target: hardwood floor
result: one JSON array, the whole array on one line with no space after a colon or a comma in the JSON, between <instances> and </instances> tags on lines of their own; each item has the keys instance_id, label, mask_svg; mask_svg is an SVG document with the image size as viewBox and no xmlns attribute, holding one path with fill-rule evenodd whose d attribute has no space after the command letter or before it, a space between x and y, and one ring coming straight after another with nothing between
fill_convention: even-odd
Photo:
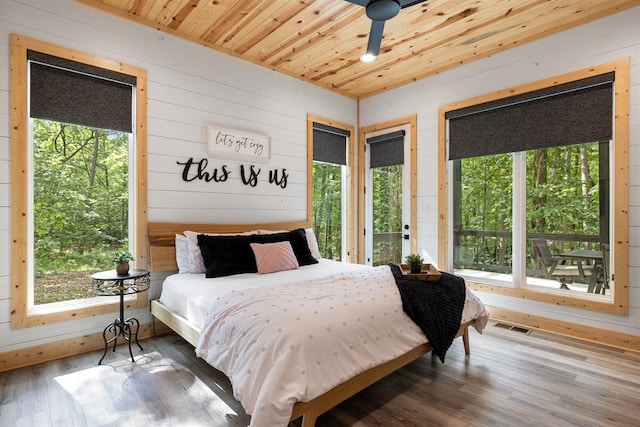
<instances>
[{"instance_id":1,"label":"hardwood floor","mask_svg":"<svg viewBox=\"0 0 640 427\"><path fill-rule=\"evenodd\" d=\"M457 340L449 351L444 364L427 355L358 394L319 418L317 427L359 426L640 426L640 353L627 352L534 331L526 333L491 323L482 336L471 331L471 357L465 358L461 340ZM250 420L232 394L227 378L194 356L193 348L174 334L143 341L144 351L135 350L136 363L131 363L125 346L108 353L102 366L96 365L103 352L94 352L0 374L0 427L81 426L246 426Z\"/></svg>"}]
</instances>

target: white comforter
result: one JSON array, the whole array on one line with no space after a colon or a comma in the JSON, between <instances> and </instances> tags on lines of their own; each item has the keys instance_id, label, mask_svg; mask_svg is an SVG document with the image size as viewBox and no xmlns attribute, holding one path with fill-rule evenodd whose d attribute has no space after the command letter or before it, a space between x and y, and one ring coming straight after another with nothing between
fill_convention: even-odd
<instances>
[{"instance_id":1,"label":"white comforter","mask_svg":"<svg viewBox=\"0 0 640 427\"><path fill-rule=\"evenodd\" d=\"M196 354L227 375L233 384L234 395L252 417L251 427L284 426L288 424L295 402L311 400L363 371L395 358L426 341L425 334L403 313L401 299L388 265L306 281L231 292L219 297L210 309L210 313L196 349ZM476 327L480 333L487 321L488 315L482 303L468 291L462 323L475 318L481 318Z\"/></svg>"},{"instance_id":2,"label":"white comforter","mask_svg":"<svg viewBox=\"0 0 640 427\"><path fill-rule=\"evenodd\" d=\"M174 274L167 277L163 283L160 301L171 312L185 319L198 329L202 329L208 316L213 302L222 295L235 290L272 286L278 284L299 282L329 276L348 271L355 271L371 268L364 265L340 262L326 259L320 259L318 264L314 264L295 269L268 274L246 273L214 278L205 278L205 274Z\"/></svg>"}]
</instances>

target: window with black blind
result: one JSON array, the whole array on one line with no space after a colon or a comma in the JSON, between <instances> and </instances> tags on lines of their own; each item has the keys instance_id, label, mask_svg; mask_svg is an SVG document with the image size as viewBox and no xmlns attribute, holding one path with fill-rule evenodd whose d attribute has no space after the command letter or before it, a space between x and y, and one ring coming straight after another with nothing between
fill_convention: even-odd
<instances>
[{"instance_id":1,"label":"window with black blind","mask_svg":"<svg viewBox=\"0 0 640 427\"><path fill-rule=\"evenodd\" d=\"M447 124L447 156L451 172L452 218L453 240L451 244L454 271L472 276L493 277L493 282L580 295L596 293L610 300L614 296L608 256L611 240L611 177L614 130L615 72L611 71L512 96L447 111L444 116ZM564 268L577 271L573 277L563 276L549 268L550 256L557 260L563 259ZM541 242L545 243L545 250L540 253Z\"/></svg>"},{"instance_id":2,"label":"window with black blind","mask_svg":"<svg viewBox=\"0 0 640 427\"><path fill-rule=\"evenodd\" d=\"M313 122L313 212L312 221L318 242L321 255L325 258L343 261L345 245L344 227L346 222L346 205L347 193L346 188L348 143L351 133L347 130L317 122Z\"/></svg>"}]
</instances>

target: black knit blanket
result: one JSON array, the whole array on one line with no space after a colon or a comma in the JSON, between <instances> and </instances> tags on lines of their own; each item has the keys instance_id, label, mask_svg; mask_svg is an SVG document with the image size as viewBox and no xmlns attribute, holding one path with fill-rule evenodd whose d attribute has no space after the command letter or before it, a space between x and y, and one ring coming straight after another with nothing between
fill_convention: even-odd
<instances>
[{"instance_id":1,"label":"black knit blanket","mask_svg":"<svg viewBox=\"0 0 640 427\"><path fill-rule=\"evenodd\" d=\"M389 264L401 296L404 311L421 329L431 344L433 353L443 362L447 351L455 338L459 329L466 296L465 282L463 278L441 271L441 278L437 281L404 280L400 267L394 264Z\"/></svg>"}]
</instances>

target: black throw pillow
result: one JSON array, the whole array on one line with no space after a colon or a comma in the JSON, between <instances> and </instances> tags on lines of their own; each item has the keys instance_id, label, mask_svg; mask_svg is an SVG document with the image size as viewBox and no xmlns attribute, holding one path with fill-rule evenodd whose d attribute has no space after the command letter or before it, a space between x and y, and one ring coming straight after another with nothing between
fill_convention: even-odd
<instances>
[{"instance_id":1,"label":"black throw pillow","mask_svg":"<svg viewBox=\"0 0 640 427\"><path fill-rule=\"evenodd\" d=\"M205 276L209 278L225 276L243 273L257 272L257 268L254 255L249 245L251 236L216 236L198 235L198 242L202 255L205 268Z\"/></svg>"}]
</instances>

